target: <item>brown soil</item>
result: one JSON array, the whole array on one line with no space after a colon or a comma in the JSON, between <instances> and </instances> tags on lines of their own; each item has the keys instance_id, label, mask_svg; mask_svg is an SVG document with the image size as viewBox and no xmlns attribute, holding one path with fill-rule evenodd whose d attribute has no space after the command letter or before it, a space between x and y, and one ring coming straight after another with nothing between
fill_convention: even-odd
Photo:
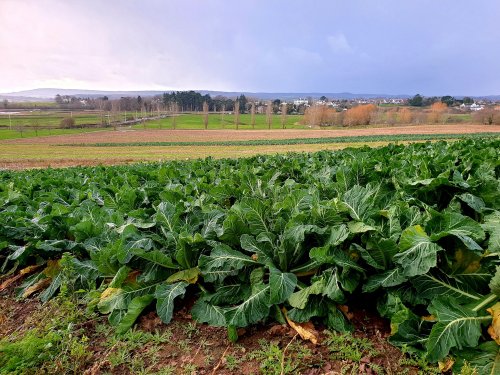
<instances>
[{"instance_id":1,"label":"brown soil","mask_svg":"<svg viewBox=\"0 0 500 375\"><path fill-rule=\"evenodd\" d=\"M394 126L357 128L316 129L258 130L139 130L103 131L86 133L8 140L3 142L7 144L82 144L107 143L154 142L185 142L208 141L253 140L334 137L351 136L410 134L468 134L484 132L500 132L500 126L490 125L459 125L455 124L449 125L430 125Z\"/></svg>"},{"instance_id":2,"label":"brown soil","mask_svg":"<svg viewBox=\"0 0 500 375\"><path fill-rule=\"evenodd\" d=\"M320 326L320 343L316 345L302 341L293 329L286 325L279 325L275 323L263 324L240 330L240 340L235 344L230 343L227 338L225 329L195 323L189 313L191 301L183 304L174 314L175 318L169 325L164 325L153 310L148 312L138 319L137 329L150 332L164 332L168 330L171 334L170 341L160 344L156 361L145 359L145 364L151 374L167 367L174 368L174 374L185 374L189 365L196 365L196 374L221 374L228 375L269 373L261 368L263 362L251 358L250 354L260 350L263 342L272 343L281 348L297 367L292 373L309 375L330 374L340 374L343 369L358 368L357 373L364 374L375 374L374 368L383 368L387 374L402 372L416 375L417 368L399 365L403 354L385 341L389 334L388 322L363 309L353 310L352 321L355 327L354 337L370 339L376 354L366 355L353 367L354 363L347 360L333 360L327 346L321 343L328 334ZM88 336L90 355L80 370L83 374L94 375L109 373L116 374L133 374L127 362L114 367L108 359L118 348L105 345L107 337L97 332L96 327L107 323L106 317L101 317L76 324L77 334ZM0 293L0 339L6 338L15 331L20 332L28 330L33 322L30 318L35 313L47 308L34 298L22 301L14 299L13 286ZM129 362L136 358L145 358L153 343L147 343L129 353ZM307 355L297 358L297 348L308 349ZM230 366L230 359L239 361L236 367ZM60 373L67 373L62 367Z\"/></svg>"}]
</instances>

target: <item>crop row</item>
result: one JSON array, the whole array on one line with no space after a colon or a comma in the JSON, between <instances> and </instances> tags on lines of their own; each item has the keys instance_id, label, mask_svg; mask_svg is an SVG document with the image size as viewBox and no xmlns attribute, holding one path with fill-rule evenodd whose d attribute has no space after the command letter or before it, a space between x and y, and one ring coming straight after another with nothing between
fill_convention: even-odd
<instances>
[{"instance_id":1,"label":"crop row","mask_svg":"<svg viewBox=\"0 0 500 375\"><path fill-rule=\"evenodd\" d=\"M459 134L404 134L384 135L352 136L309 138L275 139L245 140L219 141L208 141L186 142L179 141L171 142L138 142L116 143L111 142L101 143L95 143L73 144L69 146L100 147L125 147L129 146L133 147L156 146L249 146L272 145L318 144L341 143L372 142L420 141L444 140L459 139L475 139L496 138L500 138L500 133L489 132L487 133Z\"/></svg>"},{"instance_id":2,"label":"crop row","mask_svg":"<svg viewBox=\"0 0 500 375\"><path fill-rule=\"evenodd\" d=\"M198 322L227 327L230 339L237 339L237 329L266 320L301 323L318 321L337 331L352 330L345 308L358 301L367 301L392 323L391 343L425 353L431 363L452 355L456 360L454 369L459 369L466 359L482 373L490 373L499 363L498 343L500 304L500 139L398 145L293 155L257 156L252 158L159 163L128 166L37 170L20 172L0 171L0 273L31 272L17 291L21 297L38 292L44 301L59 292L86 290L89 304L108 317L120 333L129 329L144 310L153 304L162 321L169 323L177 306L187 295L197 299L190 313Z\"/></svg>"}]
</instances>

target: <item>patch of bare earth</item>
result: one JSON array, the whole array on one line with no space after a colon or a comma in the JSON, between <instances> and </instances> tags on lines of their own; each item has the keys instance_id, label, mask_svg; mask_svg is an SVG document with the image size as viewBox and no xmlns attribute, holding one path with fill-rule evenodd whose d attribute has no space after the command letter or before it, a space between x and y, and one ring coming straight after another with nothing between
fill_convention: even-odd
<instances>
[{"instance_id":1,"label":"patch of bare earth","mask_svg":"<svg viewBox=\"0 0 500 375\"><path fill-rule=\"evenodd\" d=\"M188 130L181 129L171 130L131 130L104 131L66 135L61 135L9 140L3 142L7 144L49 144L54 145L77 144L114 143L149 142L183 142L247 140L284 139L358 136L421 134L469 134L487 132L500 132L500 126L494 125L460 125L456 124L444 125L436 124L430 125L394 126L358 128L312 129L256 130Z\"/></svg>"},{"instance_id":2,"label":"patch of bare earth","mask_svg":"<svg viewBox=\"0 0 500 375\"><path fill-rule=\"evenodd\" d=\"M265 358L252 355L262 350L268 343L278 347L284 355L280 358L275 358L276 368L280 368L280 361L291 363L293 374L317 375L322 374L339 374L348 368L357 369L356 373L375 374L375 369L384 369L386 373L393 374L401 372L409 374L417 374L416 368L401 365L400 360L404 355L397 349L386 342L389 333L388 322L361 308L353 310L351 320L355 327L354 337L368 340L372 343L374 351L366 355L357 363L348 360L332 359L332 351L322 342L328 334L323 327L318 326L320 342L316 345L302 340L291 327L274 323L256 325L239 331L240 337L236 345L228 341L225 328L213 327L203 324L198 324L193 321L189 312L194 300L185 302L176 309L174 320L168 325L164 325L152 308L139 318L135 329L160 335L167 333L170 340L159 343L147 342L131 350L126 356L126 361L114 366L111 359L120 350L118 345L109 346L109 335L103 334L103 330L98 328L108 324L104 316L75 324L78 334L84 334L88 339L88 357L79 370L86 375L112 374L133 374L132 363L136 357L144 362L144 367L151 373L170 370L164 373L182 374L195 373L200 375L217 374L227 375L238 374L269 374L269 369L263 368ZM0 340L16 333L27 331L34 322L30 318L34 313L42 311L48 305L43 305L35 298L20 300L14 299L14 285L0 293ZM61 368L61 374L70 373ZM151 356L153 346L155 355Z\"/></svg>"}]
</instances>

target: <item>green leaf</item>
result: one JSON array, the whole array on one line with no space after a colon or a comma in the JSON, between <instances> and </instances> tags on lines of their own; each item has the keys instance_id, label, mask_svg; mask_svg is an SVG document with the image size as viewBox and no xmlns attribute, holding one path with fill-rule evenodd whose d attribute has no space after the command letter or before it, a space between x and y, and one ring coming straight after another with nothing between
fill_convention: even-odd
<instances>
[{"instance_id":1,"label":"green leaf","mask_svg":"<svg viewBox=\"0 0 500 375\"><path fill-rule=\"evenodd\" d=\"M365 233L369 231L374 231L377 229L363 222L359 221L351 221L349 222L348 223L348 228L349 230L352 234Z\"/></svg>"},{"instance_id":2,"label":"green leaf","mask_svg":"<svg viewBox=\"0 0 500 375\"><path fill-rule=\"evenodd\" d=\"M448 355L450 349L455 347L459 349L466 347L473 347L477 346L481 333L481 323L491 320L491 316L477 316L476 312L463 306L459 305L449 298L437 298L432 301L428 311L435 316L437 320L433 327L426 343L427 355L427 359L433 363L444 358Z\"/></svg>"},{"instance_id":3,"label":"green leaf","mask_svg":"<svg viewBox=\"0 0 500 375\"><path fill-rule=\"evenodd\" d=\"M132 299L129 305L126 313L123 317L118 325L117 329L117 333L120 334L124 333L130 329L138 317L147 306L153 301L154 297L153 295L145 295L143 296L139 296Z\"/></svg>"},{"instance_id":4,"label":"green leaf","mask_svg":"<svg viewBox=\"0 0 500 375\"><path fill-rule=\"evenodd\" d=\"M326 316L328 312L327 301L323 297L315 296L311 296L307 304L303 309L295 308L291 309L287 314L290 319L295 322L302 323L309 321L312 317L322 317Z\"/></svg>"},{"instance_id":5,"label":"green leaf","mask_svg":"<svg viewBox=\"0 0 500 375\"><path fill-rule=\"evenodd\" d=\"M401 268L396 267L381 274L377 274L370 277L363 286L363 292L372 292L376 290L381 287L390 287L402 284L403 282L407 281L407 277L403 273Z\"/></svg>"},{"instance_id":6,"label":"green leaf","mask_svg":"<svg viewBox=\"0 0 500 375\"><path fill-rule=\"evenodd\" d=\"M353 327L348 321L340 310L333 304L328 304L328 313L326 323L329 328L342 333L351 332L353 331Z\"/></svg>"},{"instance_id":7,"label":"green leaf","mask_svg":"<svg viewBox=\"0 0 500 375\"><path fill-rule=\"evenodd\" d=\"M173 315L174 303L175 298L184 296L186 289L189 284L185 282L181 281L174 284L162 284L157 286L155 293L155 298L157 299L156 308L158 314L162 321L167 324L171 321Z\"/></svg>"},{"instance_id":8,"label":"green leaf","mask_svg":"<svg viewBox=\"0 0 500 375\"><path fill-rule=\"evenodd\" d=\"M489 285L491 292L500 297L500 266L496 266L496 271L494 275L490 281Z\"/></svg>"},{"instance_id":9,"label":"green leaf","mask_svg":"<svg viewBox=\"0 0 500 375\"><path fill-rule=\"evenodd\" d=\"M343 206L350 214L353 219L357 221L365 221L364 219L368 218L372 212L373 208L374 199L377 193L377 190L366 187L356 185L353 187L344 194L342 201Z\"/></svg>"},{"instance_id":10,"label":"green leaf","mask_svg":"<svg viewBox=\"0 0 500 375\"><path fill-rule=\"evenodd\" d=\"M270 307L269 300L270 286L262 283L253 286L252 294L240 304L227 309L225 313L226 321L228 325L233 325L237 327L244 327L257 322L263 319L269 315Z\"/></svg>"},{"instance_id":11,"label":"green leaf","mask_svg":"<svg viewBox=\"0 0 500 375\"><path fill-rule=\"evenodd\" d=\"M357 270L361 272L365 270L359 265L347 254L339 247L332 247L328 246L313 248L309 254L311 259L315 260L321 264L331 264L339 266L344 268Z\"/></svg>"},{"instance_id":12,"label":"green leaf","mask_svg":"<svg viewBox=\"0 0 500 375\"><path fill-rule=\"evenodd\" d=\"M179 266L173 263L172 258L159 250L145 251L141 249L133 249L132 253L136 256L140 258L165 268L172 269L179 269Z\"/></svg>"},{"instance_id":13,"label":"green leaf","mask_svg":"<svg viewBox=\"0 0 500 375\"><path fill-rule=\"evenodd\" d=\"M240 244L243 249L253 254L257 255L257 261L262 264L273 265L273 250L269 242L265 242L257 241L254 237L247 234L243 234L240 240Z\"/></svg>"},{"instance_id":14,"label":"green leaf","mask_svg":"<svg viewBox=\"0 0 500 375\"><path fill-rule=\"evenodd\" d=\"M221 327L226 326L226 314L227 308L221 307L209 302L204 299L198 299L191 310L191 315L197 322L202 323L207 323L213 326L219 326Z\"/></svg>"},{"instance_id":15,"label":"green leaf","mask_svg":"<svg viewBox=\"0 0 500 375\"><path fill-rule=\"evenodd\" d=\"M289 297L288 301L291 306L300 309L304 309L306 306L310 295L318 295L323 293L325 289L325 281L323 278L319 278L318 280L312 283L312 285L294 293Z\"/></svg>"},{"instance_id":16,"label":"green leaf","mask_svg":"<svg viewBox=\"0 0 500 375\"><path fill-rule=\"evenodd\" d=\"M466 361L470 367L474 368L478 375L498 375L500 372L500 348L497 343L493 341L489 341L484 343L473 349L465 349L455 354L456 362L453 368L453 373L459 374Z\"/></svg>"},{"instance_id":17,"label":"green leaf","mask_svg":"<svg viewBox=\"0 0 500 375\"><path fill-rule=\"evenodd\" d=\"M297 284L297 277L292 273L284 273L275 268L271 268L270 271L269 285L270 287L270 304L280 304L287 300L293 292Z\"/></svg>"},{"instance_id":18,"label":"green leaf","mask_svg":"<svg viewBox=\"0 0 500 375\"><path fill-rule=\"evenodd\" d=\"M338 274L338 269L335 267L326 270L322 273L322 277L325 281L325 287L322 293L325 297L326 296L336 303L341 303L345 302L345 297L343 292L339 285L341 281Z\"/></svg>"},{"instance_id":19,"label":"green leaf","mask_svg":"<svg viewBox=\"0 0 500 375\"><path fill-rule=\"evenodd\" d=\"M207 282L221 282L227 277L237 275L241 269L248 265L257 264L252 258L238 251L232 249L228 246L222 244L215 247L209 256L202 255L199 259L199 265L203 279Z\"/></svg>"},{"instance_id":20,"label":"green leaf","mask_svg":"<svg viewBox=\"0 0 500 375\"><path fill-rule=\"evenodd\" d=\"M496 211L491 214L485 216L484 220L484 224L482 226L489 236L487 244L488 244L488 251L491 253L500 253L500 211Z\"/></svg>"},{"instance_id":21,"label":"green leaf","mask_svg":"<svg viewBox=\"0 0 500 375\"><path fill-rule=\"evenodd\" d=\"M401 265L403 275L409 277L415 276L427 273L432 268L436 266L437 262L437 251L443 250L436 244L432 243L422 227L419 225L407 228L403 231L400 240L399 247L403 251L393 256L394 262Z\"/></svg>"},{"instance_id":22,"label":"green leaf","mask_svg":"<svg viewBox=\"0 0 500 375\"><path fill-rule=\"evenodd\" d=\"M446 296L454 299L460 302L467 303L480 300L480 295L476 292L467 284L456 280L441 272L434 271L417 277L411 280L418 293L430 300L438 296Z\"/></svg>"},{"instance_id":23,"label":"green leaf","mask_svg":"<svg viewBox=\"0 0 500 375\"><path fill-rule=\"evenodd\" d=\"M395 241L391 239L377 238L370 238L368 241L365 249L355 244L355 248L360 252L360 255L368 264L376 269L382 270L386 270L392 266L393 262L392 260L394 256L398 251L398 247Z\"/></svg>"},{"instance_id":24,"label":"green leaf","mask_svg":"<svg viewBox=\"0 0 500 375\"><path fill-rule=\"evenodd\" d=\"M427 223L427 228L431 234L431 241L436 241L447 236L454 236L460 239L464 245L471 250L482 250L482 248L478 245L476 241L481 241L485 239L485 234L479 223L468 217L456 212L447 212L447 213L436 216Z\"/></svg>"}]
</instances>

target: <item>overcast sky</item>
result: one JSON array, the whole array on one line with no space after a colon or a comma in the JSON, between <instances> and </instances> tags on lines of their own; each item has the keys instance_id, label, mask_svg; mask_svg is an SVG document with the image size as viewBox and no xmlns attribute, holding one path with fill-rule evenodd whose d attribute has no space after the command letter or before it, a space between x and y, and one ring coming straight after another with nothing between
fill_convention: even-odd
<instances>
[{"instance_id":1,"label":"overcast sky","mask_svg":"<svg viewBox=\"0 0 500 375\"><path fill-rule=\"evenodd\" d=\"M170 89L200 89L234 91L287 92L335 92L442 95L477 95L500 94L500 0L465 1L461 0L348 0L167 0L0 0L0 92L46 87L113 90Z\"/></svg>"}]
</instances>

